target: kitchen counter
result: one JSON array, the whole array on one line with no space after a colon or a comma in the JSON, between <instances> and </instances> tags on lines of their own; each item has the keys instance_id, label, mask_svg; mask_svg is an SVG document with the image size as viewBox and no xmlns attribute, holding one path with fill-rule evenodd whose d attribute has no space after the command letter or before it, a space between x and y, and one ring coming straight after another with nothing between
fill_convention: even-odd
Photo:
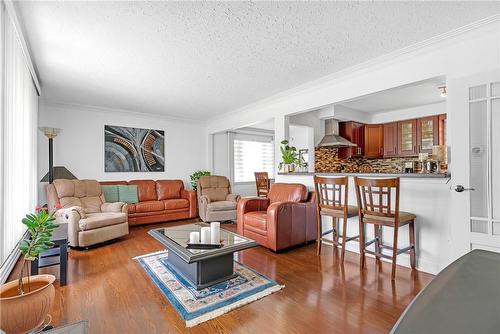
<instances>
[{"instance_id":1,"label":"kitchen counter","mask_svg":"<svg viewBox=\"0 0 500 334\"><path fill-rule=\"evenodd\" d=\"M331 176L390 177L400 176L400 210L416 214L417 262L417 270L435 274L448 265L449 253L452 248L450 234L451 225L456 222L450 221L451 199L455 192L452 189L452 179L450 174L419 174L351 173L301 173L279 173L276 177L276 182L304 184L310 191L314 190L314 175ZM348 205L357 205L356 193L354 183L354 177L349 177ZM404 226L399 229L400 237L398 248L403 248L409 245L408 234L408 226ZM358 235L359 217L348 218L348 235ZM383 228L383 241L390 245L393 238L391 228ZM409 254L401 254L397 260L398 264L409 267ZM356 241L346 243L346 250L359 253L359 247ZM331 219L322 218L324 230L331 230ZM374 238L373 226L366 228L367 241ZM331 234L325 237L331 239Z\"/></svg>"},{"instance_id":2,"label":"kitchen counter","mask_svg":"<svg viewBox=\"0 0 500 334\"><path fill-rule=\"evenodd\" d=\"M289 176L287 175L294 176L292 175L302 176L310 175L327 176L349 176L372 177L390 177L413 178L450 178L452 174L448 173L438 173L440 174L434 173L326 173L304 172L294 172L290 173L278 173L278 175Z\"/></svg>"}]
</instances>

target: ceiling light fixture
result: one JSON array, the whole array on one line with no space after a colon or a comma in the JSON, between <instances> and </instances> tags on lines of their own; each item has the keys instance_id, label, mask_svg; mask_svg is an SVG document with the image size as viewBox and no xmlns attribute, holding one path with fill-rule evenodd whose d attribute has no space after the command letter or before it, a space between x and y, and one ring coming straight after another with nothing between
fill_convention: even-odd
<instances>
[{"instance_id":1,"label":"ceiling light fixture","mask_svg":"<svg viewBox=\"0 0 500 334\"><path fill-rule=\"evenodd\" d=\"M438 88L440 91L440 96L443 97L447 97L447 87L445 86L439 86Z\"/></svg>"}]
</instances>

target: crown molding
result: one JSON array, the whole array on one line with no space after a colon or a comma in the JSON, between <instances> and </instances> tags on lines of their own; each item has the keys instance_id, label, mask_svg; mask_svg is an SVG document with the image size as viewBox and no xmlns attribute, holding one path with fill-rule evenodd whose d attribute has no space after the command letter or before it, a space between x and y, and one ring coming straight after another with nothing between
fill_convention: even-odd
<instances>
[{"instance_id":1,"label":"crown molding","mask_svg":"<svg viewBox=\"0 0 500 334\"><path fill-rule=\"evenodd\" d=\"M196 119L176 117L165 115L152 113L132 111L130 110L89 105L56 101L49 99L40 99L40 105L43 105L47 107L55 108L60 110L75 111L86 111L102 113L115 114L124 114L137 117L145 117L155 119L160 119L170 121L203 125L206 123Z\"/></svg>"},{"instance_id":2,"label":"crown molding","mask_svg":"<svg viewBox=\"0 0 500 334\"><path fill-rule=\"evenodd\" d=\"M424 51L431 51L442 46L443 43L456 42L467 38L469 34L484 28L499 31L500 27L500 14L496 14L458 28L413 44L347 68L335 72L331 74L298 86L247 105L243 107L212 117L207 120L207 124L211 123L229 116L249 111L252 109L264 106L271 103L276 103L300 94L315 90L325 85L353 75L354 74L365 72L370 72L375 70L415 56Z\"/></svg>"},{"instance_id":3,"label":"crown molding","mask_svg":"<svg viewBox=\"0 0 500 334\"><path fill-rule=\"evenodd\" d=\"M38 72L36 67L31 57L30 53L30 49L26 40L24 37L24 30L22 25L19 19L17 14L17 10L12 0L1 0L5 5L6 10L9 17L11 21L14 26L14 30L17 36L21 46L22 51L26 60L26 64L30 72L33 81L37 90L38 96L41 96L41 88L39 79L37 74Z\"/></svg>"}]
</instances>

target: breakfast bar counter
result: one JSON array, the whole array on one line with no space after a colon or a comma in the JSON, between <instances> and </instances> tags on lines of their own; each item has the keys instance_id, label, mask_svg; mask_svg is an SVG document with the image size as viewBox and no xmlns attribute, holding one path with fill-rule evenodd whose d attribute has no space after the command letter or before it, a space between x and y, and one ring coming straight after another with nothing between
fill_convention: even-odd
<instances>
[{"instance_id":1,"label":"breakfast bar counter","mask_svg":"<svg viewBox=\"0 0 500 334\"><path fill-rule=\"evenodd\" d=\"M417 269L429 273L436 274L450 263L452 256L452 242L450 234L451 227L450 214L450 205L452 194L451 187L452 183L451 174L417 174L355 173L329 173L298 172L294 173L278 173L275 182L300 183L306 185L310 190L314 190L314 175L329 177L349 176L349 187L348 204L356 206L357 202L354 184L354 176L374 178L400 177L400 210L414 213L417 217L415 223L416 235ZM403 248L409 245L407 226L400 227L398 248ZM358 235L358 217L349 218L348 229L348 235ZM391 244L393 239L392 229L384 229L383 236L384 243ZM403 254L398 257L398 264L409 267L409 256ZM359 253L359 246L357 242L351 242L346 245L346 250ZM331 229L331 219L323 218L323 230ZM367 227L367 240L373 239L373 227Z\"/></svg>"}]
</instances>

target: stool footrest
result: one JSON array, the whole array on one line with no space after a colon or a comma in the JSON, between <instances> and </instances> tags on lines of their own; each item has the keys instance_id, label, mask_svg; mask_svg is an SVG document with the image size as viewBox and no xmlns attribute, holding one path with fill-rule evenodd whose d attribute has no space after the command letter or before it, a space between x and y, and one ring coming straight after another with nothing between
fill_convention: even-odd
<instances>
[{"instance_id":1,"label":"stool footrest","mask_svg":"<svg viewBox=\"0 0 500 334\"><path fill-rule=\"evenodd\" d=\"M321 236L323 236L331 233L335 231L334 229L331 229L327 231L321 233Z\"/></svg>"},{"instance_id":2,"label":"stool footrest","mask_svg":"<svg viewBox=\"0 0 500 334\"><path fill-rule=\"evenodd\" d=\"M365 248L365 253L371 254L373 255L382 257L388 259L392 259L392 256L385 254L381 253L377 253L373 251L369 250L366 250Z\"/></svg>"}]
</instances>

